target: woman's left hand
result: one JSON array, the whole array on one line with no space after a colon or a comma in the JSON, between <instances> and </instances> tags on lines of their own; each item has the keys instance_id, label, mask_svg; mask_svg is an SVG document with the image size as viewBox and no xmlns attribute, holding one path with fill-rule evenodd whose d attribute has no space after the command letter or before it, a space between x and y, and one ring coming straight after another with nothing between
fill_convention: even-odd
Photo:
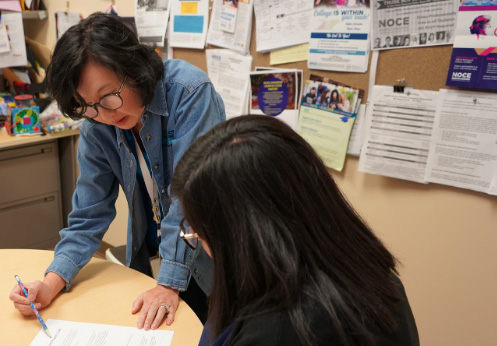
<instances>
[{"instance_id":1,"label":"woman's left hand","mask_svg":"<svg viewBox=\"0 0 497 346\"><path fill-rule=\"evenodd\" d=\"M174 322L175 313L178 307L179 301L179 291L158 284L156 287L143 293L134 301L132 309L133 314L140 312L137 324L137 328L146 330L153 329L157 329L165 316L166 318L166 324L170 325ZM169 306L167 310L163 305Z\"/></svg>"}]
</instances>

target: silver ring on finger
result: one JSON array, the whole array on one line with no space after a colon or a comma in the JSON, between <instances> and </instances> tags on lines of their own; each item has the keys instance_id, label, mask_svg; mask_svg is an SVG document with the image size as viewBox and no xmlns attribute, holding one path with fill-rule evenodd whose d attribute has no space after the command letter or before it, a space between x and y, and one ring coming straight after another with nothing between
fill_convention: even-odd
<instances>
[{"instance_id":1,"label":"silver ring on finger","mask_svg":"<svg viewBox=\"0 0 497 346\"><path fill-rule=\"evenodd\" d=\"M170 309L169 305L163 304L161 304L160 307L165 309L165 314L167 315L169 313Z\"/></svg>"}]
</instances>

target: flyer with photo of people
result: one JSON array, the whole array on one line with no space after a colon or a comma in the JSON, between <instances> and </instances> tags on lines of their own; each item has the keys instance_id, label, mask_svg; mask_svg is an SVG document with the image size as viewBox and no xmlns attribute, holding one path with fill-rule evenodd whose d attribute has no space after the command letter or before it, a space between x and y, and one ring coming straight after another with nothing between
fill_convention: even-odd
<instances>
[{"instance_id":1,"label":"flyer with photo of people","mask_svg":"<svg viewBox=\"0 0 497 346\"><path fill-rule=\"evenodd\" d=\"M451 86L472 88L493 90L497 90L497 30L495 26L497 22L497 3L486 1L462 1L457 18L457 22L454 45L452 53L446 85Z\"/></svg>"},{"instance_id":2,"label":"flyer with photo of people","mask_svg":"<svg viewBox=\"0 0 497 346\"><path fill-rule=\"evenodd\" d=\"M374 2L372 12L372 50L378 50L452 44L454 38L453 34L455 27L459 0L379 0Z\"/></svg>"},{"instance_id":3,"label":"flyer with photo of people","mask_svg":"<svg viewBox=\"0 0 497 346\"><path fill-rule=\"evenodd\" d=\"M300 106L300 117L297 131L316 151L326 165L334 170L341 171L344 165L350 136L359 107L364 95L364 90L360 89L316 75L311 75L309 80L305 82L303 93Z\"/></svg>"}]
</instances>

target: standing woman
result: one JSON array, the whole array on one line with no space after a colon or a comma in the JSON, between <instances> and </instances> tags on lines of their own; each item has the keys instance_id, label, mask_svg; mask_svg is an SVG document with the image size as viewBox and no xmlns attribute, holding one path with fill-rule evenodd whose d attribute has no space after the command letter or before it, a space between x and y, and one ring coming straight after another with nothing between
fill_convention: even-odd
<instances>
[{"instance_id":1,"label":"standing woman","mask_svg":"<svg viewBox=\"0 0 497 346\"><path fill-rule=\"evenodd\" d=\"M48 306L61 290L69 290L75 276L100 246L103 237L116 214L115 205L120 185L125 194L129 209L129 220L127 232L126 265L151 276L150 259L160 253L157 285L139 296L132 305L132 313L139 313L137 328L156 329L165 316L167 325L172 324L178 305L178 292L203 321L206 313L206 297L211 285L211 261L203 250L191 251L176 234L183 213L179 202L170 202L168 190L174 167L194 140L225 119L224 105L205 73L183 61L177 60L162 61L152 48L139 43L135 34L111 15L95 13L68 30L57 42L47 74L49 89L64 114L75 119L88 119L81 125L78 149L78 161L80 172L73 198L73 209L69 216L69 226L60 232L61 238L55 249L54 259L48 268L42 282L28 283L29 297L38 309ZM24 315L32 314L28 299L24 298L18 287L9 294L16 308ZM194 278L190 275L194 268L200 271Z\"/></svg>"},{"instance_id":2,"label":"standing woman","mask_svg":"<svg viewBox=\"0 0 497 346\"><path fill-rule=\"evenodd\" d=\"M417 346L419 342L415 322L402 283L396 275L396 260L348 203L341 193L321 160L307 142L283 122L269 116L245 116L235 118L217 126L193 144L180 161L173 177L171 192L182 202L185 217L180 226L180 235L193 249L201 245L214 259L214 283L209 302L209 317L199 345L266 345L270 346L313 345L388 345Z\"/></svg>"}]
</instances>

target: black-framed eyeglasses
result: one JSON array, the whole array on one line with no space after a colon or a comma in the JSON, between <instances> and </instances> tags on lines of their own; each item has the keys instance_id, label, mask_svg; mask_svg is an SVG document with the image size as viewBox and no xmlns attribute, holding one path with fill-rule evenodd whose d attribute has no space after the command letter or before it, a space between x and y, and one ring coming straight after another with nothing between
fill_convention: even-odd
<instances>
[{"instance_id":1,"label":"black-framed eyeglasses","mask_svg":"<svg viewBox=\"0 0 497 346\"><path fill-rule=\"evenodd\" d=\"M191 233L191 228L188 222L183 218L180 223L179 228L180 228L180 232L179 234L180 238L184 240L187 245L193 250L197 249L199 240L198 239L198 234L196 233Z\"/></svg>"},{"instance_id":2,"label":"black-framed eyeglasses","mask_svg":"<svg viewBox=\"0 0 497 346\"><path fill-rule=\"evenodd\" d=\"M99 113L98 112L97 105L107 110L115 110L120 108L123 104L123 100L120 95L124 86L126 80L126 76L125 76L121 85L118 91L114 93L106 94L100 98L99 102L91 105L87 104L81 106L75 109L75 112L78 114L86 117L92 119L97 117Z\"/></svg>"}]
</instances>

